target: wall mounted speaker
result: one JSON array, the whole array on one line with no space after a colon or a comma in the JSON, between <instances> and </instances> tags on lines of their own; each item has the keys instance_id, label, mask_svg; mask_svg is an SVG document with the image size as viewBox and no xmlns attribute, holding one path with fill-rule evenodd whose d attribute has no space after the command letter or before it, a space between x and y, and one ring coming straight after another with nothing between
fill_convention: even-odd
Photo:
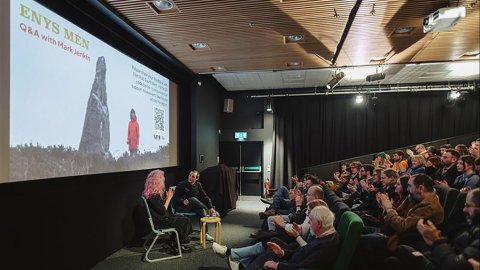
<instances>
[{"instance_id":1,"label":"wall mounted speaker","mask_svg":"<svg viewBox=\"0 0 480 270\"><path fill-rule=\"evenodd\" d=\"M233 111L234 100L232 99L226 98L228 99L224 99L224 112L227 113L232 113Z\"/></svg>"}]
</instances>

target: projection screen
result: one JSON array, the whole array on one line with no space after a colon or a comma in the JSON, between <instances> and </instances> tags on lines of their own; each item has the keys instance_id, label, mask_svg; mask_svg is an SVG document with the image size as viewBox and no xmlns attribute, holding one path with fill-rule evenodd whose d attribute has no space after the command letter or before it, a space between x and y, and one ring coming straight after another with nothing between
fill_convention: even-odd
<instances>
[{"instance_id":1,"label":"projection screen","mask_svg":"<svg viewBox=\"0 0 480 270\"><path fill-rule=\"evenodd\" d=\"M0 145L1 163L0 183L40 179L174 166L178 165L177 128L177 85L165 77L131 58L36 2L28 0L16 1L2 1L2 13L9 18L1 27L2 45L1 56L10 59L2 67L1 104L2 108Z\"/></svg>"}]
</instances>

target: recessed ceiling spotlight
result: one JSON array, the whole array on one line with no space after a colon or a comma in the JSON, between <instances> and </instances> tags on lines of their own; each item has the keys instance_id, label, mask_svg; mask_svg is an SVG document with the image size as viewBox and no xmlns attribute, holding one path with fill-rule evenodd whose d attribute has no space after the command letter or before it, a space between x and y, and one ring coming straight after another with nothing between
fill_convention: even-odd
<instances>
[{"instance_id":1,"label":"recessed ceiling spotlight","mask_svg":"<svg viewBox=\"0 0 480 270\"><path fill-rule=\"evenodd\" d=\"M213 71L222 72L228 70L224 67L226 66L215 66L211 67L212 72Z\"/></svg>"},{"instance_id":2,"label":"recessed ceiling spotlight","mask_svg":"<svg viewBox=\"0 0 480 270\"><path fill-rule=\"evenodd\" d=\"M393 32L393 35L403 35L411 33L413 31L414 27L400 27L396 28Z\"/></svg>"},{"instance_id":3,"label":"recessed ceiling spotlight","mask_svg":"<svg viewBox=\"0 0 480 270\"><path fill-rule=\"evenodd\" d=\"M154 4L159 10L164 11L170 10L174 8L175 5L174 4L171 0L155 0L154 3Z\"/></svg>"},{"instance_id":4,"label":"recessed ceiling spotlight","mask_svg":"<svg viewBox=\"0 0 480 270\"><path fill-rule=\"evenodd\" d=\"M305 38L305 36L303 35L287 35L289 36L285 36L285 42L288 43L295 43L304 42Z\"/></svg>"},{"instance_id":5,"label":"recessed ceiling spotlight","mask_svg":"<svg viewBox=\"0 0 480 270\"><path fill-rule=\"evenodd\" d=\"M298 68L303 66L303 63L300 61L291 61L286 63L287 68Z\"/></svg>"},{"instance_id":6,"label":"recessed ceiling spotlight","mask_svg":"<svg viewBox=\"0 0 480 270\"><path fill-rule=\"evenodd\" d=\"M196 50L207 49L208 47L207 43L203 42L195 42L188 45L194 50Z\"/></svg>"}]
</instances>

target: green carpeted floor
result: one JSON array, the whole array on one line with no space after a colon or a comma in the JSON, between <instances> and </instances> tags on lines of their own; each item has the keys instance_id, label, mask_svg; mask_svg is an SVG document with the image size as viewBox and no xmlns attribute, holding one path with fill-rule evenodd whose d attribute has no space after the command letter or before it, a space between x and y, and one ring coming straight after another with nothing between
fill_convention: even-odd
<instances>
[{"instance_id":1,"label":"green carpeted floor","mask_svg":"<svg viewBox=\"0 0 480 270\"><path fill-rule=\"evenodd\" d=\"M122 270L147 269L189 270L198 269L205 270L209 269L214 270L225 270L230 269L226 258L222 258L214 254L211 248L212 242L208 242L205 250L198 244L198 232L191 235L192 241L189 245L193 249L192 253L184 254L182 258L174 259L152 263L143 262L143 247L133 247L120 250L105 260L96 265L93 270L115 269ZM241 247L249 244L251 240L249 234L256 231L261 227L261 221L258 216L258 212L265 210L266 205L260 202L259 197L249 197L243 196L237 203L237 209L232 211L226 216L222 218L222 244L232 247ZM193 225L198 231L198 221ZM213 234L213 225L210 230ZM152 256L156 255L154 250L152 254Z\"/></svg>"}]
</instances>

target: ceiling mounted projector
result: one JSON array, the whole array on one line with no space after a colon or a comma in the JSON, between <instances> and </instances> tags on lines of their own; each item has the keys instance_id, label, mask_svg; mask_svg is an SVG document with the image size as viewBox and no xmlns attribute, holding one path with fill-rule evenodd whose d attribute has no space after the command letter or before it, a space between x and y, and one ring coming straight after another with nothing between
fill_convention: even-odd
<instances>
[{"instance_id":1,"label":"ceiling mounted projector","mask_svg":"<svg viewBox=\"0 0 480 270\"><path fill-rule=\"evenodd\" d=\"M385 73L381 72L379 73L371 74L366 77L366 81L368 82L377 81L385 79L386 76Z\"/></svg>"},{"instance_id":2,"label":"ceiling mounted projector","mask_svg":"<svg viewBox=\"0 0 480 270\"><path fill-rule=\"evenodd\" d=\"M423 33L434 32L442 32L447 31L458 22L459 19L463 18L466 14L466 10L464 6L457 7L451 7L441 8L425 17L423 23Z\"/></svg>"}]
</instances>

